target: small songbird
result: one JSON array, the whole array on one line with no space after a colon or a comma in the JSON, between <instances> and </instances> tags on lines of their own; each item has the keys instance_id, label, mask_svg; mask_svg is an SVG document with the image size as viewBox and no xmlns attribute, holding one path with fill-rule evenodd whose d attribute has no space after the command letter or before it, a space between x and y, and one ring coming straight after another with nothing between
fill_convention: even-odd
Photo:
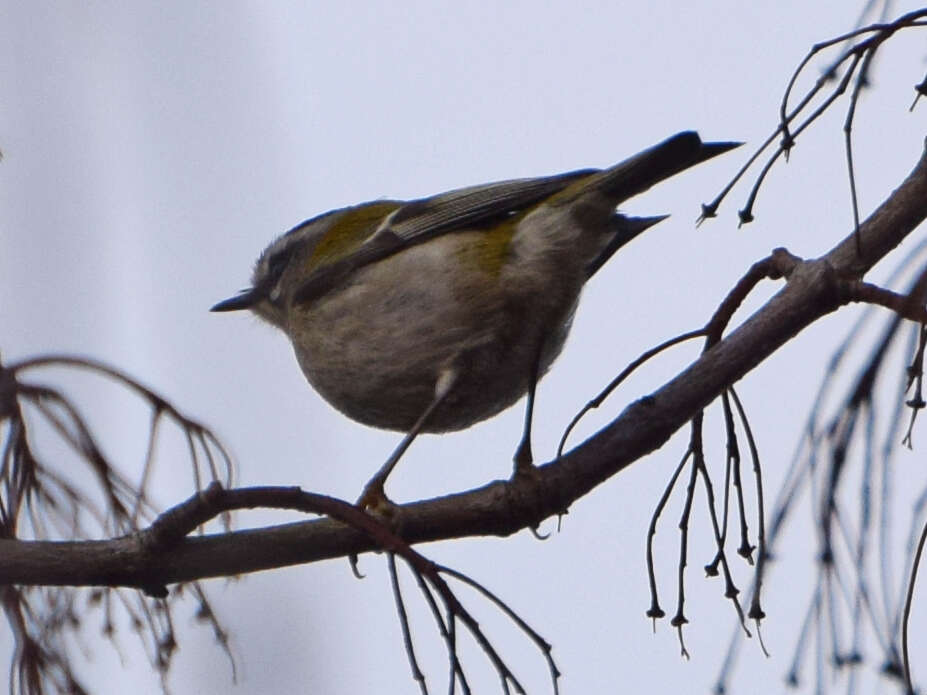
<instances>
[{"instance_id":1,"label":"small songbird","mask_svg":"<svg viewBox=\"0 0 927 695\"><path fill-rule=\"evenodd\" d=\"M387 502L382 486L396 463L418 433L460 430L499 413L527 394L524 432L515 454L516 472L531 470L530 432L535 388L563 347L584 284L622 245L665 217L631 218L616 213L616 206L674 174L736 147L739 143L703 143L695 132L683 132L610 168L581 170L547 177L511 180L468 187L413 201L379 200L328 212L301 223L271 243L256 262L251 287L211 308L213 312L247 309L284 331L292 342L299 363L310 384L336 409L366 425L405 432L404 439L366 486L360 501L365 507Z\"/></svg>"}]
</instances>

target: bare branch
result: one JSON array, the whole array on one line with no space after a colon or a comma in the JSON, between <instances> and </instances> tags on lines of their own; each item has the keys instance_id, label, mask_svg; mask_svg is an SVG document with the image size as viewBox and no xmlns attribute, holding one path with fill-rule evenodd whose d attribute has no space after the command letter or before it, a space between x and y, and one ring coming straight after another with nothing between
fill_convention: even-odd
<instances>
[{"instance_id":1,"label":"bare branch","mask_svg":"<svg viewBox=\"0 0 927 695\"><path fill-rule=\"evenodd\" d=\"M785 287L750 318L662 388L630 405L617 420L579 447L550 463L540 466L534 479L492 483L471 491L402 506L403 536L410 543L457 537L492 534L506 535L531 527L560 512L597 485L660 446L697 411L810 324L849 301L842 278L859 277L896 246L927 217L927 156L923 158L899 188L860 226L863 253L858 255L852 233L821 259L797 263ZM72 543L0 541L7 562L0 569L0 583L139 586L248 572L364 552L382 547L362 533L328 519L293 525L188 539L161 554L158 564L147 558L132 538Z\"/></svg>"}]
</instances>

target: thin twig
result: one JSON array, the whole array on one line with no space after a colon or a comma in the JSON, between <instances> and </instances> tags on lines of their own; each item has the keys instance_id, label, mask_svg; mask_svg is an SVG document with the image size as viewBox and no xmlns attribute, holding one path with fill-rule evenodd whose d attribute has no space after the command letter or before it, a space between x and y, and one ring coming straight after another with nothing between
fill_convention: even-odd
<instances>
[{"instance_id":1,"label":"thin twig","mask_svg":"<svg viewBox=\"0 0 927 695\"><path fill-rule=\"evenodd\" d=\"M909 693L915 693L911 674L911 665L909 651L909 628L911 608L913 603L914 590L920 563L927 537L927 524L924 524L917 546L910 576L908 589L906 596L902 624L902 658L906 685Z\"/></svg>"}]
</instances>

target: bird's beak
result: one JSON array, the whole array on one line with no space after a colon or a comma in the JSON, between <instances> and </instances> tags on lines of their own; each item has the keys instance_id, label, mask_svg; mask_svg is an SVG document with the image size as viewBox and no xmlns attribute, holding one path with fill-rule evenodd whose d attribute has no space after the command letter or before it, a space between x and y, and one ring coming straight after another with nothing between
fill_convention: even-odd
<instances>
[{"instance_id":1,"label":"bird's beak","mask_svg":"<svg viewBox=\"0 0 927 695\"><path fill-rule=\"evenodd\" d=\"M211 307L210 311L215 312L224 312L241 310L251 308L261 301L264 296L254 288L250 288L241 291L238 295L219 302Z\"/></svg>"}]
</instances>

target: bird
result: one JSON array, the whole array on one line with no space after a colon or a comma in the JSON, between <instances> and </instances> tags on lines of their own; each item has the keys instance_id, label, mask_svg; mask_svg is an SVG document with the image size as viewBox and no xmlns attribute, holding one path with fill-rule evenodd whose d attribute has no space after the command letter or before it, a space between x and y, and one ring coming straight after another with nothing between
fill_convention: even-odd
<instances>
[{"instance_id":1,"label":"bird","mask_svg":"<svg viewBox=\"0 0 927 695\"><path fill-rule=\"evenodd\" d=\"M366 485L358 503L369 509L389 503L383 484L417 435L460 430L498 414L526 395L524 426L514 457L515 475L532 472L531 425L537 384L563 349L584 284L625 244L667 216L629 217L617 212L617 206L663 180L740 145L734 142L703 142L697 133L687 130L606 169L580 169L551 176L507 180L461 188L411 201L382 199L333 210L304 221L270 243L255 262L250 287L210 308L215 312L249 310L288 335L305 378L324 399L348 417L365 425L404 432L402 440Z\"/></svg>"}]
</instances>

